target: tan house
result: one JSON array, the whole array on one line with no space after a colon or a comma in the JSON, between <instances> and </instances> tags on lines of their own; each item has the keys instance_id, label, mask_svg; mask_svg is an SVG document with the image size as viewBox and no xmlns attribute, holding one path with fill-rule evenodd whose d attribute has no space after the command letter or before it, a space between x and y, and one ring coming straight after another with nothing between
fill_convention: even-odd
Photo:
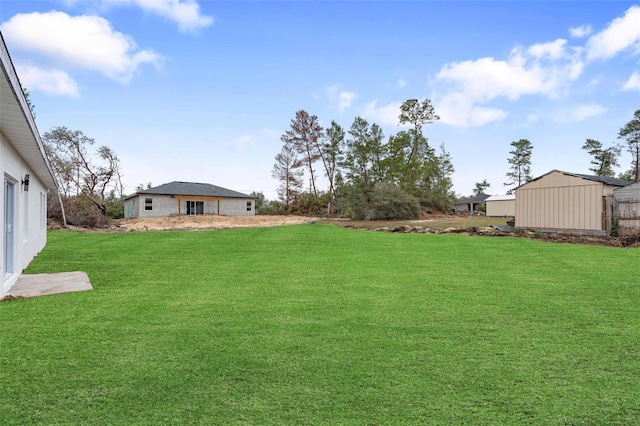
<instances>
[{"instance_id":1,"label":"tan house","mask_svg":"<svg viewBox=\"0 0 640 426\"><path fill-rule=\"evenodd\" d=\"M511 195L497 195L491 196L485 200L486 216L493 217L514 217L516 208L515 195L513 194Z\"/></svg>"},{"instance_id":2,"label":"tan house","mask_svg":"<svg viewBox=\"0 0 640 426\"><path fill-rule=\"evenodd\" d=\"M611 222L611 214L607 215L607 204L612 205L613 193L614 189L629 185L628 181L610 177L576 174L557 170L553 170L515 189L516 195L515 227L550 232L564 232L603 235L607 234L607 230Z\"/></svg>"}]
</instances>

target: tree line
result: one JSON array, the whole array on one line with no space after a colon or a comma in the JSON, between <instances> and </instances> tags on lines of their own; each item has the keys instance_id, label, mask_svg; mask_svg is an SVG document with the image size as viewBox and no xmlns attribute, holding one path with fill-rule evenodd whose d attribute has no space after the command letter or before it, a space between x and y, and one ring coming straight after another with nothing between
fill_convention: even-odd
<instances>
[{"instance_id":1,"label":"tree line","mask_svg":"<svg viewBox=\"0 0 640 426\"><path fill-rule=\"evenodd\" d=\"M357 115L348 130L333 120L326 130L319 124L318 117L300 109L291 121L290 128L281 137L283 146L275 158L272 176L279 181L277 206L284 212L325 213L347 215L356 219L388 219L417 217L421 210L451 211L455 196L452 189L453 162L443 143L436 151L429 143L423 132L423 127L439 119L429 99L409 99L401 105L398 123L410 127L386 138L380 126ZM326 187L319 188L318 173L323 173L328 183Z\"/></svg>"},{"instance_id":2,"label":"tree line","mask_svg":"<svg viewBox=\"0 0 640 426\"><path fill-rule=\"evenodd\" d=\"M631 154L631 165L629 169L618 174L617 178L632 182L640 181L640 109L634 112L634 117L619 130L617 138L625 143L614 143L607 148L598 140L587 138L581 149L585 150L592 157L590 170L594 175L608 177L616 177L614 168L620 166L620 157L624 148ZM503 185L512 187L506 194L511 194L519 186L532 180L533 178L530 173L532 161L532 153L533 147L530 141L526 139L511 142L512 150L508 159L509 171L506 175L508 181ZM475 195L480 195L491 186L486 180L476 183L473 191Z\"/></svg>"},{"instance_id":3,"label":"tree line","mask_svg":"<svg viewBox=\"0 0 640 426\"><path fill-rule=\"evenodd\" d=\"M636 110L632 119L619 130L617 138L625 142L623 144L615 143L606 148L603 145L600 141L588 138L582 148L588 152L592 157L590 171L599 176L615 176L614 167L620 166L619 159L624 147L631 155L631 164L629 169L619 174L618 178L633 182L640 181L640 110Z\"/></svg>"}]
</instances>

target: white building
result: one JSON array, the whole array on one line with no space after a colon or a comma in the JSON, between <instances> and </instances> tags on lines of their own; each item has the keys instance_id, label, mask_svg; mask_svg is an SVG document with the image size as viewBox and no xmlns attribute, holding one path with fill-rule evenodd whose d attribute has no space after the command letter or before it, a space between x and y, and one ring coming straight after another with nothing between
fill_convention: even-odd
<instances>
[{"instance_id":1,"label":"white building","mask_svg":"<svg viewBox=\"0 0 640 426\"><path fill-rule=\"evenodd\" d=\"M486 216L493 217L514 217L515 213L516 205L515 194L510 195L495 195L491 196L485 200Z\"/></svg>"},{"instance_id":2,"label":"white building","mask_svg":"<svg viewBox=\"0 0 640 426\"><path fill-rule=\"evenodd\" d=\"M4 41L0 32L0 67L2 71L0 78L0 172L3 178L3 184L0 188L0 198L2 205L0 212L0 221L3 225L1 234L0 253L1 260L0 279L0 298L4 297L21 273L46 244L46 223L47 189L56 189L55 180L32 115L22 91L21 86Z\"/></svg>"}]
</instances>

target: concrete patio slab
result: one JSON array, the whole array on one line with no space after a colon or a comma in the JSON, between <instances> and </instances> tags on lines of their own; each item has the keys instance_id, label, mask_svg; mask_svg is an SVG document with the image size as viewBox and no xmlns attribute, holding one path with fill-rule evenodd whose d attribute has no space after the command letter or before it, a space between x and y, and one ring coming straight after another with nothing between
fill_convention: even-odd
<instances>
[{"instance_id":1,"label":"concrete patio slab","mask_svg":"<svg viewBox=\"0 0 640 426\"><path fill-rule=\"evenodd\" d=\"M17 281L11 288L8 293L9 296L18 297L33 297L63 293L91 290L92 286L86 272L77 271L71 272L48 274L24 274L19 277Z\"/></svg>"}]
</instances>

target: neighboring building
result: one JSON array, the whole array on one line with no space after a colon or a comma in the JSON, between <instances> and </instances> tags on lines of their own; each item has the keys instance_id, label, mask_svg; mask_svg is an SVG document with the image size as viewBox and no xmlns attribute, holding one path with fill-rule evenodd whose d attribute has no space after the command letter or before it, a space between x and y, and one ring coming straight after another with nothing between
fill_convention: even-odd
<instances>
[{"instance_id":1,"label":"neighboring building","mask_svg":"<svg viewBox=\"0 0 640 426\"><path fill-rule=\"evenodd\" d=\"M515 194L510 195L496 195L488 197L485 201L486 216L495 217L514 217L515 215L516 204L515 199Z\"/></svg>"},{"instance_id":2,"label":"neighboring building","mask_svg":"<svg viewBox=\"0 0 640 426\"><path fill-rule=\"evenodd\" d=\"M472 197L457 201L454 205L454 213L472 213L476 211L480 211L484 210L485 202L486 199L489 198L489 195L483 193Z\"/></svg>"},{"instance_id":3,"label":"neighboring building","mask_svg":"<svg viewBox=\"0 0 640 426\"><path fill-rule=\"evenodd\" d=\"M0 32L0 67L2 71L0 78L0 172L3 178L3 184L0 190L0 197L2 204L0 211L0 221L3 225L0 248L1 265L0 274L0 298L4 297L22 272L46 244L47 189L56 189L55 180L32 115L29 108L3 38Z\"/></svg>"},{"instance_id":4,"label":"neighboring building","mask_svg":"<svg viewBox=\"0 0 640 426\"><path fill-rule=\"evenodd\" d=\"M243 216L255 215L255 198L251 196L210 184L174 181L157 187L139 191L125 198L124 203L124 218L151 217L162 217L182 215L210 215Z\"/></svg>"},{"instance_id":5,"label":"neighboring building","mask_svg":"<svg viewBox=\"0 0 640 426\"><path fill-rule=\"evenodd\" d=\"M617 219L617 233L619 236L632 235L636 235L640 234L640 181L627 186L615 189L613 194L614 200L613 212Z\"/></svg>"},{"instance_id":6,"label":"neighboring building","mask_svg":"<svg viewBox=\"0 0 640 426\"><path fill-rule=\"evenodd\" d=\"M628 185L630 182L610 177L576 174L556 170L552 171L516 188L516 200L515 227L551 232L564 232L605 235L610 227L612 211L607 215L607 196L611 202L615 189Z\"/></svg>"}]
</instances>

